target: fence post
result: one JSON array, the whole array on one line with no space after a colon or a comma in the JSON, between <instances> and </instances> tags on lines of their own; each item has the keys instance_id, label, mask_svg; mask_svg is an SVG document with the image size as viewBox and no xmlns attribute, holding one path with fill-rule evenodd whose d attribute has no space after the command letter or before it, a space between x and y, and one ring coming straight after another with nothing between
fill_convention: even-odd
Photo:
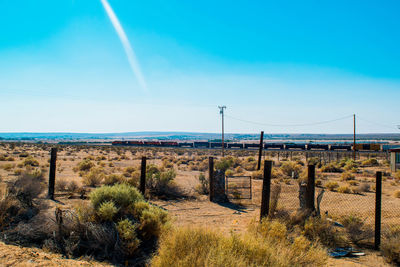
<instances>
[{"instance_id":1,"label":"fence post","mask_svg":"<svg viewBox=\"0 0 400 267\"><path fill-rule=\"evenodd\" d=\"M307 189L307 193L306 195L307 199L306 204L307 202L307 208L314 212L315 208L315 165L308 165L308 172Z\"/></svg>"},{"instance_id":2,"label":"fence post","mask_svg":"<svg viewBox=\"0 0 400 267\"><path fill-rule=\"evenodd\" d=\"M214 159L213 157L209 157L209 197L210 201L213 201L214 199Z\"/></svg>"},{"instance_id":3,"label":"fence post","mask_svg":"<svg viewBox=\"0 0 400 267\"><path fill-rule=\"evenodd\" d=\"M262 151L263 149L263 139L264 131L261 131L260 140L259 150L259 154L258 161L257 170L260 170L261 166Z\"/></svg>"},{"instance_id":4,"label":"fence post","mask_svg":"<svg viewBox=\"0 0 400 267\"><path fill-rule=\"evenodd\" d=\"M48 192L48 198L54 200L54 194L56 170L57 149L58 148L53 147L52 149L51 147L51 151L50 166L49 173Z\"/></svg>"},{"instance_id":5,"label":"fence post","mask_svg":"<svg viewBox=\"0 0 400 267\"><path fill-rule=\"evenodd\" d=\"M265 160L264 163L264 173L263 177L262 194L261 204L260 217L260 222L264 217L268 216L269 211L270 197L270 189L271 179L272 161Z\"/></svg>"},{"instance_id":6,"label":"fence post","mask_svg":"<svg viewBox=\"0 0 400 267\"><path fill-rule=\"evenodd\" d=\"M147 157L143 156L141 162L141 169L140 186L140 191L144 197L145 194L146 186L146 158Z\"/></svg>"},{"instance_id":7,"label":"fence post","mask_svg":"<svg viewBox=\"0 0 400 267\"><path fill-rule=\"evenodd\" d=\"M374 246L376 250L379 250L381 241L381 211L382 191L382 172L378 171L377 173L376 171L376 188L375 209L375 246Z\"/></svg>"}]
</instances>

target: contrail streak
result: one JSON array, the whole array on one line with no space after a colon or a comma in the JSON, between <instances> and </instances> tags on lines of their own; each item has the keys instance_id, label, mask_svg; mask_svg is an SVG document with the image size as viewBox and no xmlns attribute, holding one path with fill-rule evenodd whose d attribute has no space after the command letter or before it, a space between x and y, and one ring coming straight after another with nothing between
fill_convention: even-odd
<instances>
[{"instance_id":1,"label":"contrail streak","mask_svg":"<svg viewBox=\"0 0 400 267\"><path fill-rule=\"evenodd\" d=\"M143 90L147 91L147 86L141 71L138 60L137 59L133 49L117 17L109 4L107 0L101 0L101 2L112 24L115 29L122 44L126 53L128 60L134 74Z\"/></svg>"}]
</instances>

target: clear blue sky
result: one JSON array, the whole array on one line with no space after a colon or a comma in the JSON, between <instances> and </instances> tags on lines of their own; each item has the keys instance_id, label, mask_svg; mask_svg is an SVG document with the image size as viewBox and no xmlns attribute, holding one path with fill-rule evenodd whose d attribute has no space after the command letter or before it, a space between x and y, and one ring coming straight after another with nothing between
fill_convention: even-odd
<instances>
[{"instance_id":1,"label":"clear blue sky","mask_svg":"<svg viewBox=\"0 0 400 267\"><path fill-rule=\"evenodd\" d=\"M132 70L121 42L100 0L34 0L0 0L0 92L1 132L18 131L118 132L131 131L187 131L220 132L220 118L217 105L227 105L226 132L257 132L263 130L269 133L352 133L352 118L327 124L303 126L264 126L240 121L233 118L269 124L302 124L334 119L355 113L359 116L358 129L359 133L380 132L399 132L395 126L400 123L400 2L394 1L152 1L108 0L134 49L148 90L143 90Z\"/></svg>"}]
</instances>

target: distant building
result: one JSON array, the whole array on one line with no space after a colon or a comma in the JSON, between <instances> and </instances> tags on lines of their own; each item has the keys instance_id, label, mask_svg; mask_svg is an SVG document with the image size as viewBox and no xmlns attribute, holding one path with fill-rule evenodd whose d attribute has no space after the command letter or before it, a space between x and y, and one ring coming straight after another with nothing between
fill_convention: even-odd
<instances>
[{"instance_id":1,"label":"distant building","mask_svg":"<svg viewBox=\"0 0 400 267\"><path fill-rule=\"evenodd\" d=\"M394 149L390 149L390 160L391 172L395 172L399 170L400 170L400 148L396 148Z\"/></svg>"}]
</instances>

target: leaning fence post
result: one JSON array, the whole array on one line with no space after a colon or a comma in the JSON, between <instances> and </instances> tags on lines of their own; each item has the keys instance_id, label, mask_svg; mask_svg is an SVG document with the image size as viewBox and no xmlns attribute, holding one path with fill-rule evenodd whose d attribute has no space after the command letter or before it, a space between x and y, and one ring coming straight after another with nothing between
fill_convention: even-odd
<instances>
[{"instance_id":1,"label":"leaning fence post","mask_svg":"<svg viewBox=\"0 0 400 267\"><path fill-rule=\"evenodd\" d=\"M210 201L213 201L214 199L214 160L213 162L214 158L213 157L209 157L209 197Z\"/></svg>"},{"instance_id":2,"label":"leaning fence post","mask_svg":"<svg viewBox=\"0 0 400 267\"><path fill-rule=\"evenodd\" d=\"M262 194L261 204L260 217L260 223L264 217L268 216L270 200L270 189L271 179L272 161L265 160L264 163L264 173L263 177Z\"/></svg>"},{"instance_id":3,"label":"leaning fence post","mask_svg":"<svg viewBox=\"0 0 400 267\"><path fill-rule=\"evenodd\" d=\"M51 151L50 166L49 173L48 192L48 198L54 200L54 194L56 170L57 149L58 148L53 147L52 149L51 147Z\"/></svg>"},{"instance_id":4,"label":"leaning fence post","mask_svg":"<svg viewBox=\"0 0 400 267\"><path fill-rule=\"evenodd\" d=\"M381 240L381 210L382 190L382 172L378 171L377 173L376 171L376 188L375 209L375 244L374 248L379 251Z\"/></svg>"},{"instance_id":5,"label":"leaning fence post","mask_svg":"<svg viewBox=\"0 0 400 267\"><path fill-rule=\"evenodd\" d=\"M308 165L308 171L307 190L307 194L306 192L307 199L306 204L307 202L307 208L314 212L315 208L315 165Z\"/></svg>"},{"instance_id":6,"label":"leaning fence post","mask_svg":"<svg viewBox=\"0 0 400 267\"><path fill-rule=\"evenodd\" d=\"M143 195L143 196L145 195L146 185L146 158L147 157L143 156L141 162L141 169L140 186L140 191Z\"/></svg>"}]
</instances>

